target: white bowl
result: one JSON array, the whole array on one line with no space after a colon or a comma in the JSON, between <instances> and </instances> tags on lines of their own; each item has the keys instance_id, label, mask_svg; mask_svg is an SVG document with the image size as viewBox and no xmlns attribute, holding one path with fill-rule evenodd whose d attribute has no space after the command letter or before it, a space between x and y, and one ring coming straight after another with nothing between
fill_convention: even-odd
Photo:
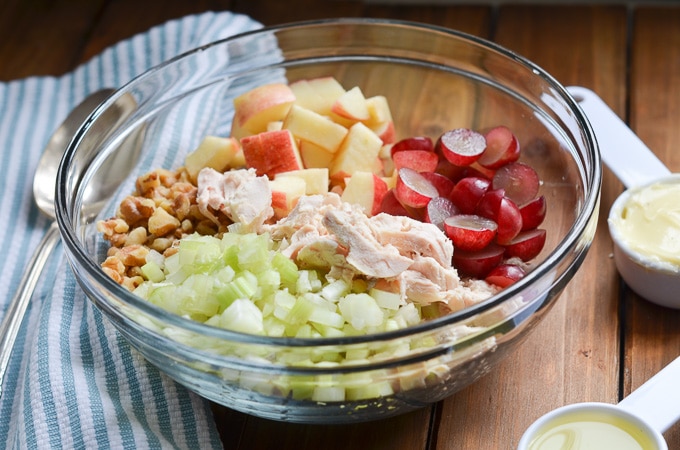
<instances>
[{"instance_id":1,"label":"white bowl","mask_svg":"<svg viewBox=\"0 0 680 450\"><path fill-rule=\"evenodd\" d=\"M637 192L657 183L680 183L680 174L674 174L628 190L619 196L612 206L608 220L609 229L614 245L614 258L617 269L628 286L640 296L656 304L671 308L680 309L680 266L673 263L650 257L640 253L632 248L622 234L617 224L623 213L628 200Z\"/></svg>"}]
</instances>

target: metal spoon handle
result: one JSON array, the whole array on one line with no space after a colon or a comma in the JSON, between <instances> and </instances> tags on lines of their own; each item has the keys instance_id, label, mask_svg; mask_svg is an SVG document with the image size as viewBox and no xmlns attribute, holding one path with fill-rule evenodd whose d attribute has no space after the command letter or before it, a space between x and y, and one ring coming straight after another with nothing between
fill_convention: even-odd
<instances>
[{"instance_id":1,"label":"metal spoon handle","mask_svg":"<svg viewBox=\"0 0 680 450\"><path fill-rule=\"evenodd\" d=\"M46 263L59 240L59 232L57 222L53 221L35 251L19 284L18 289L10 302L0 326L0 396L2 396L2 387L5 375L16 339L30 300L34 291L41 273Z\"/></svg>"}]
</instances>

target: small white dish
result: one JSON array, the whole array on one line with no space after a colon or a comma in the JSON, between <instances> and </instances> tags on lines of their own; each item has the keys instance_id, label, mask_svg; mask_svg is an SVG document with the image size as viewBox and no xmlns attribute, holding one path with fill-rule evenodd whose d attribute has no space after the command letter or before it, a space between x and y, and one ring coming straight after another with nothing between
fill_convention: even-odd
<instances>
[{"instance_id":1,"label":"small white dish","mask_svg":"<svg viewBox=\"0 0 680 450\"><path fill-rule=\"evenodd\" d=\"M592 91L582 87L573 87L566 88L579 104L593 127L603 161L614 173L628 189L617 198L610 210L608 222L611 237L614 244L614 258L617 269L628 286L639 295L649 301L669 308L680 309L680 265L652 256L641 253L633 248L624 237L619 227L620 220L632 195L657 183L680 183L680 174L673 174L612 110Z\"/></svg>"},{"instance_id":2,"label":"small white dish","mask_svg":"<svg viewBox=\"0 0 680 450\"><path fill-rule=\"evenodd\" d=\"M680 392L677 388L677 381L680 377L680 357L676 359L623 400L616 405L595 402L574 404L555 409L539 418L525 431L518 445L517 450L545 450L558 449L583 450L587 449L612 450L642 449L647 450L668 450L667 444L662 434L680 419Z\"/></svg>"}]
</instances>

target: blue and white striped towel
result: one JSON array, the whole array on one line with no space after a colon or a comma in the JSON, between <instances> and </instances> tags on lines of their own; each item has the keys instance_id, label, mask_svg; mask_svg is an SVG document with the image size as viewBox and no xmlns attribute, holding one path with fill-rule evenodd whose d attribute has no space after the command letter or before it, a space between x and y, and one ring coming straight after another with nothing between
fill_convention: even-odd
<instances>
[{"instance_id":1,"label":"blue and white striped towel","mask_svg":"<svg viewBox=\"0 0 680 450\"><path fill-rule=\"evenodd\" d=\"M222 448L207 401L188 391L158 372L129 347L86 298L79 288L59 246L46 267L19 335L0 398L0 448ZM33 250L50 223L34 206L32 196L32 177L42 150L51 134L72 108L90 93L104 87L117 87L149 68L180 53L215 40L260 27L258 23L242 15L209 12L172 21L113 46L74 71L61 77L34 77L0 84L0 210L4 212L0 234L0 247L4 255L0 260L0 314L4 313Z\"/></svg>"}]
</instances>

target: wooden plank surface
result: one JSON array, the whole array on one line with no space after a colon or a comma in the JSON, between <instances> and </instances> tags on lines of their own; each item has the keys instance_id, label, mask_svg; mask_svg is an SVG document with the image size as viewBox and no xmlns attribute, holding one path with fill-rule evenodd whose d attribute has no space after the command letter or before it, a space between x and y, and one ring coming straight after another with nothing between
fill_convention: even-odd
<instances>
[{"instance_id":1,"label":"wooden plank surface","mask_svg":"<svg viewBox=\"0 0 680 450\"><path fill-rule=\"evenodd\" d=\"M672 170L680 171L680 45L680 6L629 8L625 5L595 6L392 6L362 3L358 0L291 0L284 2L265 0L149 0L141 13L138 0L10 0L0 3L0 82L32 75L58 75L68 71L110 45L171 19L208 10L230 10L246 14L267 25L299 20L346 16L386 17L438 24L494 40L540 65L565 85L576 84L594 89L649 144ZM437 405L396 418L373 423L327 427L286 424L262 420L220 407L213 408L227 449L450 449L512 449L530 421L554 407L578 401L618 402L680 353L680 313L650 305L621 285L611 257L612 250L605 219L612 201L624 189L611 173L605 169L599 224L594 244L581 269L558 302L515 354L482 380ZM670 449L680 448L680 426L674 426L666 435Z\"/></svg>"},{"instance_id":2,"label":"wooden plank surface","mask_svg":"<svg viewBox=\"0 0 680 450\"><path fill-rule=\"evenodd\" d=\"M634 15L631 57L630 116L630 126L672 171L680 173L680 125L680 8L639 8ZM629 290L625 288L625 369L623 381L623 395L629 394L680 354L680 311L659 307L643 300ZM680 426L675 425L665 435L670 449L680 449Z\"/></svg>"}]
</instances>

